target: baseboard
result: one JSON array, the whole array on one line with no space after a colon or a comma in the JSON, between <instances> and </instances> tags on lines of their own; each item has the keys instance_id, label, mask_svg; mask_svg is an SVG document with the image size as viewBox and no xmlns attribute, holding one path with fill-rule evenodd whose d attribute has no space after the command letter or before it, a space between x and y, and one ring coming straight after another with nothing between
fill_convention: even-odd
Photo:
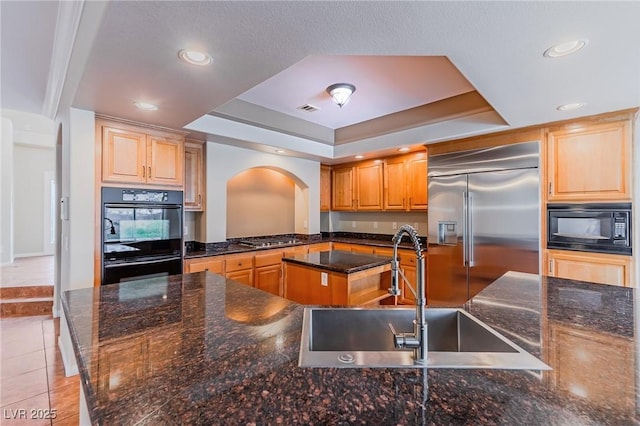
<instances>
[{"instance_id":1,"label":"baseboard","mask_svg":"<svg viewBox=\"0 0 640 426\"><path fill-rule=\"evenodd\" d=\"M14 259L20 258L37 257L50 256L54 256L54 253L50 253L41 252L37 253L30 253L14 254Z\"/></svg>"}]
</instances>

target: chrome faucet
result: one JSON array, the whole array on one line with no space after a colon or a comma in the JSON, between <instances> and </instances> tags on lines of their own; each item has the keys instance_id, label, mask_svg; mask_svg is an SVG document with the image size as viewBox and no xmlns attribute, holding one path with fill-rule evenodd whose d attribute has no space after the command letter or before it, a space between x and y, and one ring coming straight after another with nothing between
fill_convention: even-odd
<instances>
[{"instance_id":1,"label":"chrome faucet","mask_svg":"<svg viewBox=\"0 0 640 426\"><path fill-rule=\"evenodd\" d=\"M399 275L404 281L415 296L416 306L416 318L413 322L414 328L414 333L397 333L391 324L389 324L394 340L394 346L399 349L410 348L414 350L414 362L418 364L423 364L426 362L428 349L427 330L427 326L425 315L426 295L424 273L424 263L425 261L422 247L415 229L409 225L406 224L401 226L392 239L393 245L393 257L391 267L391 287L388 292L392 295L397 296L401 294L399 286ZM413 288L398 266L398 257L397 250L404 234L408 235L413 243L417 258L416 277L416 287Z\"/></svg>"}]
</instances>

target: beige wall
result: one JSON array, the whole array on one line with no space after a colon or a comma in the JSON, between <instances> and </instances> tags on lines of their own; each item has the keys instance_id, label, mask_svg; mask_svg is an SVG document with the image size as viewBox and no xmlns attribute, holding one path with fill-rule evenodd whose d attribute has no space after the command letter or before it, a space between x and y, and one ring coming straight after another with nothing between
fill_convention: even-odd
<instances>
[{"instance_id":1,"label":"beige wall","mask_svg":"<svg viewBox=\"0 0 640 426\"><path fill-rule=\"evenodd\" d=\"M232 238L295 233L295 183L291 178L277 171L264 168L252 168L238 174L227 182L227 237Z\"/></svg>"}]
</instances>

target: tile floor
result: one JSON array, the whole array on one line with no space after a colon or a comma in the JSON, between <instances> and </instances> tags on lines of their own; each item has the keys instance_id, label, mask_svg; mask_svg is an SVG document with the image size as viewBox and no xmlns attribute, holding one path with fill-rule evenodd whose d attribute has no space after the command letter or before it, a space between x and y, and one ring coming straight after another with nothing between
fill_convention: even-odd
<instances>
[{"instance_id":1,"label":"tile floor","mask_svg":"<svg viewBox=\"0 0 640 426\"><path fill-rule=\"evenodd\" d=\"M0 287L16 287L40 285L53 285L54 281L54 256L39 256L33 257L16 258L11 264L0 266Z\"/></svg>"},{"instance_id":2,"label":"tile floor","mask_svg":"<svg viewBox=\"0 0 640 426\"><path fill-rule=\"evenodd\" d=\"M57 346L59 331L59 320L48 316L32 316L0 319L0 425L8 425L79 425L79 376L66 377L60 353ZM55 419L40 418L48 414Z\"/></svg>"}]
</instances>

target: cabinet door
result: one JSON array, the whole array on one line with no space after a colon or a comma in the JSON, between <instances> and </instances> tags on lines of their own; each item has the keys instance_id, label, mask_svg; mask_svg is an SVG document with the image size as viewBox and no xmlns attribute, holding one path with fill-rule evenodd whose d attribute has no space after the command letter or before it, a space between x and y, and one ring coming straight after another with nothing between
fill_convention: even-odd
<instances>
[{"instance_id":1,"label":"cabinet door","mask_svg":"<svg viewBox=\"0 0 640 426\"><path fill-rule=\"evenodd\" d=\"M147 174L146 161L146 151L147 137L144 133L104 126L102 128L102 181L107 182L136 183L145 183Z\"/></svg>"},{"instance_id":2,"label":"cabinet door","mask_svg":"<svg viewBox=\"0 0 640 426\"><path fill-rule=\"evenodd\" d=\"M374 247L365 245L352 244L351 247L351 252L354 253L368 254L373 255L374 253Z\"/></svg>"},{"instance_id":3,"label":"cabinet door","mask_svg":"<svg viewBox=\"0 0 640 426\"><path fill-rule=\"evenodd\" d=\"M177 186L182 186L184 177L183 173L184 147L183 141L179 140L155 136L149 136L147 159L147 183Z\"/></svg>"},{"instance_id":4,"label":"cabinet door","mask_svg":"<svg viewBox=\"0 0 640 426\"><path fill-rule=\"evenodd\" d=\"M184 196L184 207L185 211L203 211L204 200L203 202L204 188L203 148L202 144L185 143L185 153L184 157L185 165Z\"/></svg>"},{"instance_id":5,"label":"cabinet door","mask_svg":"<svg viewBox=\"0 0 640 426\"><path fill-rule=\"evenodd\" d=\"M215 259L205 258L201 260L199 259L190 259L186 261L186 269L185 267L187 273L192 273L204 271L220 274L224 274L224 261L221 259Z\"/></svg>"},{"instance_id":6,"label":"cabinet door","mask_svg":"<svg viewBox=\"0 0 640 426\"><path fill-rule=\"evenodd\" d=\"M322 242L324 243L320 243L310 244L309 247L308 252L310 253L315 252L330 251L332 248L332 243L330 242Z\"/></svg>"},{"instance_id":7,"label":"cabinet door","mask_svg":"<svg viewBox=\"0 0 640 426\"><path fill-rule=\"evenodd\" d=\"M367 163L356 166L356 183L357 187L356 206L357 210L382 210L383 165L380 161L376 163Z\"/></svg>"},{"instance_id":8,"label":"cabinet door","mask_svg":"<svg viewBox=\"0 0 640 426\"><path fill-rule=\"evenodd\" d=\"M629 125L627 121L601 124L575 129L552 131L548 133L547 150L548 201L601 201L618 200L631 201L631 195L629 185L631 165L631 146Z\"/></svg>"},{"instance_id":9,"label":"cabinet door","mask_svg":"<svg viewBox=\"0 0 640 426\"><path fill-rule=\"evenodd\" d=\"M547 250L547 272L549 276L590 282L623 286L632 286L631 272L632 260L630 256L593 253L589 253L555 250Z\"/></svg>"},{"instance_id":10,"label":"cabinet door","mask_svg":"<svg viewBox=\"0 0 640 426\"><path fill-rule=\"evenodd\" d=\"M407 176L405 162L404 158L386 159L384 165L384 191L383 196L384 202L383 206L385 210L405 210L407 206Z\"/></svg>"},{"instance_id":11,"label":"cabinet door","mask_svg":"<svg viewBox=\"0 0 640 426\"><path fill-rule=\"evenodd\" d=\"M407 162L408 176L408 190L409 202L408 204L409 210L426 210L428 202L427 183L427 163L426 152L423 158L413 158Z\"/></svg>"},{"instance_id":12,"label":"cabinet door","mask_svg":"<svg viewBox=\"0 0 640 426\"><path fill-rule=\"evenodd\" d=\"M350 243L332 242L333 250L335 250L351 252L352 245Z\"/></svg>"},{"instance_id":13,"label":"cabinet door","mask_svg":"<svg viewBox=\"0 0 640 426\"><path fill-rule=\"evenodd\" d=\"M411 286L415 290L417 290L417 260L413 251L403 250L398 250L399 262L399 266ZM415 297L412 291L408 287L407 282L401 278L400 286L402 293L399 299L399 303L406 304L415 304ZM426 282L425 284L425 292L426 290Z\"/></svg>"},{"instance_id":14,"label":"cabinet door","mask_svg":"<svg viewBox=\"0 0 640 426\"><path fill-rule=\"evenodd\" d=\"M322 165L320 167L320 211L329 211L331 206L331 170L330 166Z\"/></svg>"},{"instance_id":15,"label":"cabinet door","mask_svg":"<svg viewBox=\"0 0 640 426\"><path fill-rule=\"evenodd\" d=\"M353 167L347 167L345 168L333 168L332 173L332 206L333 210L354 210L354 201L355 197L354 186L354 171Z\"/></svg>"},{"instance_id":16,"label":"cabinet door","mask_svg":"<svg viewBox=\"0 0 640 426\"><path fill-rule=\"evenodd\" d=\"M255 287L278 296L282 296L282 268L281 263L277 265L274 265L256 268L254 277Z\"/></svg>"},{"instance_id":17,"label":"cabinet door","mask_svg":"<svg viewBox=\"0 0 640 426\"><path fill-rule=\"evenodd\" d=\"M253 269L247 269L243 270L240 270L226 273L226 278L251 286L255 285L254 284Z\"/></svg>"}]
</instances>

